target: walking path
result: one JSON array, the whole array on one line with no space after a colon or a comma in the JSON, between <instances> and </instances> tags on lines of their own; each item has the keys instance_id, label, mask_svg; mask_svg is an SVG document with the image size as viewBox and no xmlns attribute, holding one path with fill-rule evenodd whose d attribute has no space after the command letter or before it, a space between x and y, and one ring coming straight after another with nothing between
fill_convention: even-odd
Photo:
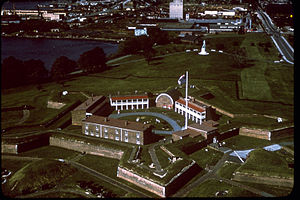
<instances>
[{"instance_id":1,"label":"walking path","mask_svg":"<svg viewBox=\"0 0 300 200\"><path fill-rule=\"evenodd\" d=\"M179 126L177 122L169 117L165 115L159 113L151 112L131 112L133 113L128 113L112 114L108 117L115 118L119 118L129 116L141 115L154 116L162 119L169 123L172 126L173 130L174 131L160 131L156 130L153 132L158 133L172 134L172 132L181 130L181 126Z\"/></svg>"},{"instance_id":2,"label":"walking path","mask_svg":"<svg viewBox=\"0 0 300 200\"><path fill-rule=\"evenodd\" d=\"M17 123L15 124L18 125L22 124L29 118L30 114L30 111L28 110L23 110L23 116L21 120Z\"/></svg>"}]
</instances>

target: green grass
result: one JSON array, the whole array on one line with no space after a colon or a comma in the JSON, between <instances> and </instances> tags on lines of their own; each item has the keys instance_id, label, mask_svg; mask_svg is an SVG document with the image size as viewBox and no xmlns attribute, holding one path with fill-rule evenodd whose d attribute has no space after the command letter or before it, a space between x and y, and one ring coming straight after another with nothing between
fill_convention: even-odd
<instances>
[{"instance_id":1,"label":"green grass","mask_svg":"<svg viewBox=\"0 0 300 200\"><path fill-rule=\"evenodd\" d=\"M242 172L259 175L260 176L274 176L285 177L289 178L294 177L294 169L288 167L288 164L286 160L281 156L280 156L275 152L270 152L263 149L257 149L250 152L250 156L243 165L238 168L237 171Z\"/></svg>"},{"instance_id":2,"label":"green grass","mask_svg":"<svg viewBox=\"0 0 300 200\"><path fill-rule=\"evenodd\" d=\"M45 146L43 147L31 150L26 152L20 153L21 156L37 157L42 158L54 158L68 159L72 158L79 154L79 152L74 151L58 147L54 146Z\"/></svg>"},{"instance_id":3,"label":"green grass","mask_svg":"<svg viewBox=\"0 0 300 200\"><path fill-rule=\"evenodd\" d=\"M207 147L195 152L189 156L189 157L197 162L199 166L203 168L204 169L207 165L209 166L213 166L222 158L223 154L223 153L210 148L207 148ZM206 153L205 149L209 149L208 150Z\"/></svg>"},{"instance_id":4,"label":"green grass","mask_svg":"<svg viewBox=\"0 0 300 200\"><path fill-rule=\"evenodd\" d=\"M287 197L292 191L292 189L291 188L287 188L280 186L275 186L262 184L246 182L241 182L242 184L247 185L251 187L255 188L274 195L277 197Z\"/></svg>"},{"instance_id":5,"label":"green grass","mask_svg":"<svg viewBox=\"0 0 300 200\"><path fill-rule=\"evenodd\" d=\"M225 163L219 170L218 168L217 174L221 177L228 179L231 179L233 176L234 171L241 165L236 163L230 162Z\"/></svg>"},{"instance_id":6,"label":"green grass","mask_svg":"<svg viewBox=\"0 0 300 200\"><path fill-rule=\"evenodd\" d=\"M188 70L190 84L196 85L197 89L190 89L190 94L213 105L221 108L232 113L264 114L277 116L287 118L289 122L294 123L294 71L292 66L285 64L274 64L273 61L277 59L278 53L269 37L263 33L251 33L243 35L229 33L227 34L212 35L205 37L207 44L207 49L216 48L220 44L224 45L223 51L230 54L223 54L211 52L208 56L199 56L196 52L187 53L183 52L168 56L159 58L151 62L150 65L143 59L138 60L130 63L121 64L101 73L91 74L84 76L74 77L66 81L64 86L53 83L44 84L42 92L38 90L33 86L29 86L6 90L1 91L2 107L18 106L28 104L35 107L30 113L30 118L23 124L28 125L41 123L47 121L61 111L47 108L47 101L55 96L59 92L64 90L73 91L80 91L95 95L124 94L132 94L136 91L158 93L164 92L169 88L173 88L177 86L178 77ZM235 50L241 48L245 48L248 61L252 65L242 68L233 67L235 61L232 54ZM181 51L191 46L188 45L179 44L155 47L158 52L163 52L170 49ZM76 93L62 97L66 103L73 102L78 99L86 100L83 95ZM215 97L209 100L201 99L201 95L208 92L213 94ZM141 56L130 56L115 62L132 61ZM258 44L262 42L271 44L268 52ZM265 124L272 128L273 123L265 119Z\"/></svg>"},{"instance_id":7,"label":"green grass","mask_svg":"<svg viewBox=\"0 0 300 200\"><path fill-rule=\"evenodd\" d=\"M224 146L234 150L245 150L249 149L262 147L271 145L273 142L267 140L251 137L239 135L232 137L224 140L225 144Z\"/></svg>"},{"instance_id":8,"label":"green grass","mask_svg":"<svg viewBox=\"0 0 300 200\"><path fill-rule=\"evenodd\" d=\"M216 192L220 191L224 191L227 190L228 192L229 193L222 197L258 197L258 195L242 189L241 188L230 185L224 182L220 182L216 180L206 180L206 181L202 183L198 186L196 187L187 194L187 197L215 197Z\"/></svg>"},{"instance_id":9,"label":"green grass","mask_svg":"<svg viewBox=\"0 0 300 200\"><path fill-rule=\"evenodd\" d=\"M78 162L88 167L106 175L112 178L114 178L116 177L119 160L105 157L92 155L84 155L83 158L82 156Z\"/></svg>"},{"instance_id":10,"label":"green grass","mask_svg":"<svg viewBox=\"0 0 300 200\"><path fill-rule=\"evenodd\" d=\"M8 183L10 190L10 196L14 196L23 194L27 193L31 193L37 190L42 190L42 186L48 185L54 186L67 177L72 174L76 172L77 170L67 164L56 161L45 159L41 161L39 160L28 164L13 174Z\"/></svg>"}]
</instances>

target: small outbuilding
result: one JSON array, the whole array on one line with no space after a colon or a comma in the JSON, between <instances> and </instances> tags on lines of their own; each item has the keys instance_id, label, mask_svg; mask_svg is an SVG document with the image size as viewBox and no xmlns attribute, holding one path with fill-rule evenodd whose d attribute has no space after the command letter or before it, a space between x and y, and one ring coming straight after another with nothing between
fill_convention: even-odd
<instances>
[{"instance_id":1,"label":"small outbuilding","mask_svg":"<svg viewBox=\"0 0 300 200\"><path fill-rule=\"evenodd\" d=\"M156 97L155 104L156 102L156 107L172 109L174 108L175 103L182 95L179 91L175 89L171 89L164 93L162 93Z\"/></svg>"}]
</instances>

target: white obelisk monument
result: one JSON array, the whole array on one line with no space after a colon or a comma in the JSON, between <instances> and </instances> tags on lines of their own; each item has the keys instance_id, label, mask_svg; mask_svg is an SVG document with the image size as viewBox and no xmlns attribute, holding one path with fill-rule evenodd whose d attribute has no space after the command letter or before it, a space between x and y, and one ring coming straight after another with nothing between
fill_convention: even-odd
<instances>
[{"instance_id":1,"label":"white obelisk monument","mask_svg":"<svg viewBox=\"0 0 300 200\"><path fill-rule=\"evenodd\" d=\"M203 44L201 50L202 51L197 54L200 55L207 55L210 53L207 53L205 47L206 49L206 44L204 39Z\"/></svg>"}]
</instances>

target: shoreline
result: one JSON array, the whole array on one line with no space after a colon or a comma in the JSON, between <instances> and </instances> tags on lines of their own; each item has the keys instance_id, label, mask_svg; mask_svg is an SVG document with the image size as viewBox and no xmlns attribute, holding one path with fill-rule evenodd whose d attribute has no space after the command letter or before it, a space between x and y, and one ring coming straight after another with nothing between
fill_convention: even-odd
<instances>
[{"instance_id":1,"label":"shoreline","mask_svg":"<svg viewBox=\"0 0 300 200\"><path fill-rule=\"evenodd\" d=\"M44 35L30 36L29 35L23 36L9 35L5 34L7 35L1 35L1 37L14 38L20 38L37 39L54 39L61 40L59 39L70 40L85 40L96 41L107 42L116 44L120 44L121 41L122 43L122 40L109 38L96 38L78 37L69 37L51 36L42 36Z\"/></svg>"}]
</instances>

